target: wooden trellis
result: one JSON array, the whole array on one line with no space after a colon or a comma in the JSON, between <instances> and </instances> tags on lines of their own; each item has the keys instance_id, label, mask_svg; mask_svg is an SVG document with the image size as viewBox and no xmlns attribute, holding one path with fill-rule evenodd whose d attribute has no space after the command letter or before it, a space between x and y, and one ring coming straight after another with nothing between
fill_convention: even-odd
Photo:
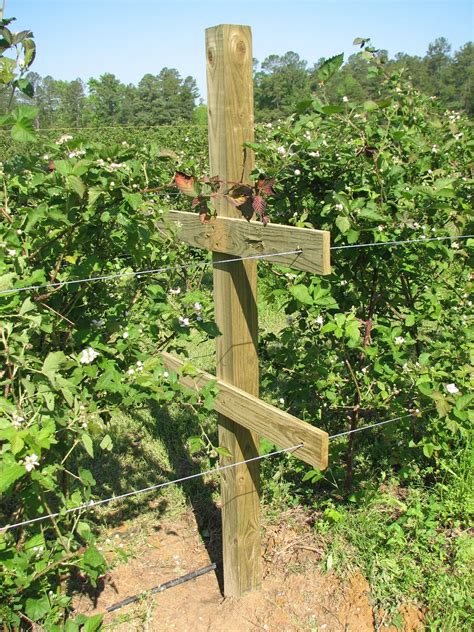
<instances>
[{"instance_id":1,"label":"wooden trellis","mask_svg":"<svg viewBox=\"0 0 474 632\"><path fill-rule=\"evenodd\" d=\"M328 434L259 399L259 374L257 348L257 260L220 263L230 258L302 250L300 254L276 256L271 260L286 266L319 274L330 274L330 236L328 232L246 221L238 210L221 195L216 200L217 216L207 224L201 224L196 214L174 211L168 217L176 223L177 234L185 243L213 251L215 319L221 333L216 340L216 372L219 391L215 407L219 414L219 443L232 454L221 459L223 465L243 461L259 455L259 436L264 436L281 448L304 444L293 454L316 468L326 469L328 461ZM251 28L246 26L220 25L206 30L210 171L225 182L238 181L249 183L253 164L251 152L247 151L244 159L243 143L254 141L253 93ZM239 596L259 586L261 577L259 461L224 470L221 477L224 584L225 596ZM200 371L197 376L179 378L187 386L199 388L216 377ZM164 352L163 357L168 368L179 373L184 363Z\"/></svg>"}]
</instances>

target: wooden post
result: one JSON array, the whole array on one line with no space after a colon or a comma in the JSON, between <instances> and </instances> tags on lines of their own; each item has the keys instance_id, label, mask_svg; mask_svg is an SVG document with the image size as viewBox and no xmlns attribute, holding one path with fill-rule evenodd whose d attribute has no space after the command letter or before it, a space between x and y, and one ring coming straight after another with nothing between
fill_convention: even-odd
<instances>
[{"instance_id":1,"label":"wooden post","mask_svg":"<svg viewBox=\"0 0 474 632\"><path fill-rule=\"evenodd\" d=\"M253 163L251 151L244 156L243 143L254 140L252 54L250 27L234 25L220 25L206 30L206 41L210 172L226 182L237 181L249 182ZM217 378L258 397L257 314L256 290L257 266L255 261L219 264L221 260L229 258L228 254L213 253L215 318L222 335L217 338L216 361ZM237 597L259 587L261 578L260 501L259 462L224 470L221 479L224 580L224 595ZM258 436L227 417L219 414L219 445L227 448L232 455L221 459L223 465L255 457L259 453ZM241 213L220 195L216 203L219 217L240 217Z\"/></svg>"}]
</instances>

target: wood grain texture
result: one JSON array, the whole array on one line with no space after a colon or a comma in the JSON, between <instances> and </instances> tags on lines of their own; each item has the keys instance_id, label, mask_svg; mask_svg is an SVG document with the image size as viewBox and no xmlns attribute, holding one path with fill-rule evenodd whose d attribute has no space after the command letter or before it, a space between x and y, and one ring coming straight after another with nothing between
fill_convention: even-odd
<instances>
[{"instance_id":1,"label":"wood grain texture","mask_svg":"<svg viewBox=\"0 0 474 632\"><path fill-rule=\"evenodd\" d=\"M271 257L269 261L300 270L322 275L330 274L330 232L269 223L266 227L260 222L228 217L213 217L206 225L200 222L198 214L184 211L170 211L166 216L166 222L170 221L176 226L176 237L189 245L221 253L242 257L291 251L301 249L303 253ZM165 226L164 221L157 224Z\"/></svg>"},{"instance_id":2,"label":"wood grain texture","mask_svg":"<svg viewBox=\"0 0 474 632\"><path fill-rule=\"evenodd\" d=\"M248 181L253 165L252 152L243 153L243 142L253 142L253 73L251 32L248 26L220 25L206 30L206 42L210 168L212 175L218 175L223 181ZM214 267L214 287L215 319L222 334L216 342L217 377L253 395L258 395L257 317L256 288L256 261L237 262ZM224 471L221 477L224 583L224 595L237 597L260 586L261 576L260 497L259 462L244 465ZM258 455L258 436L224 415L219 415L219 444L226 447L233 456L220 459L223 465L247 459ZM224 197L215 200L218 215L225 217L238 217L238 212ZM213 253L214 262L229 258L229 254Z\"/></svg>"},{"instance_id":3,"label":"wood grain texture","mask_svg":"<svg viewBox=\"0 0 474 632\"><path fill-rule=\"evenodd\" d=\"M257 398L234 386L230 385L206 372L199 370L191 375L182 372L187 363L163 351L162 355L166 369L178 374L180 383L193 390L198 390L210 382L214 380L219 391L215 401L215 410L238 422L243 426L270 440L280 448L288 448L303 442L304 446L295 451L294 455L305 462L321 470L325 469L328 464L328 434L324 431L309 424Z\"/></svg>"}]
</instances>

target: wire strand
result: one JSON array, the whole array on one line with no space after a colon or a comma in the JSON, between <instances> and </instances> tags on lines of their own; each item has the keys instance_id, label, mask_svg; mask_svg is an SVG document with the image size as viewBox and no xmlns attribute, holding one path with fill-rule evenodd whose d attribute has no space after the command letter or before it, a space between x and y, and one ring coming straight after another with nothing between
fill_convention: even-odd
<instances>
[{"instance_id":1,"label":"wire strand","mask_svg":"<svg viewBox=\"0 0 474 632\"><path fill-rule=\"evenodd\" d=\"M10 525L6 525L0 528L0 533L4 532L20 527L54 518L74 512L89 509L118 500L153 491L172 485L181 483L211 474L237 467L241 465L266 459L273 456L284 453L294 451L304 446L303 442L293 446L248 459L211 469L191 475L144 488L138 490L134 490L123 494L96 501L91 501L72 508L31 519L23 521Z\"/></svg>"},{"instance_id":2,"label":"wire strand","mask_svg":"<svg viewBox=\"0 0 474 632\"><path fill-rule=\"evenodd\" d=\"M60 281L38 285L26 286L22 288L14 288L0 291L0 296L19 292L65 286L75 284L110 280L127 277L139 277L143 275L157 274L172 270L188 269L200 267L206 267L210 265L216 266L218 265L243 261L248 260L254 260L294 254L301 254L302 249L290 251L257 255L252 255L245 257L240 257L218 261L206 261L188 265L168 266L160 268L137 271L134 271L94 277L88 277L80 279L75 279L67 281Z\"/></svg>"},{"instance_id":3,"label":"wire strand","mask_svg":"<svg viewBox=\"0 0 474 632\"><path fill-rule=\"evenodd\" d=\"M414 410L406 415L404 415L394 418L373 424L365 426L351 430L343 432L330 436L329 437L330 440L341 437L350 435L354 433L359 432L387 424L404 419L409 417L413 417L414 414L420 414L420 411Z\"/></svg>"},{"instance_id":4,"label":"wire strand","mask_svg":"<svg viewBox=\"0 0 474 632\"><path fill-rule=\"evenodd\" d=\"M95 127L91 126L63 127L39 128L35 128L34 131L39 132L68 131L80 131L84 130L91 131L98 131L108 129L132 129L136 130L151 129L176 129L176 125L170 124L164 124L160 125L144 125L140 126L134 125L104 125ZM207 130L207 125L202 125L194 123L185 123L185 129L190 129L196 127L201 127L205 130ZM0 129L0 132L6 133L10 133L10 129Z\"/></svg>"},{"instance_id":5,"label":"wire strand","mask_svg":"<svg viewBox=\"0 0 474 632\"><path fill-rule=\"evenodd\" d=\"M211 265L215 266L220 264L233 263L248 260L256 260L288 255L295 254L301 254L303 250L299 249L290 251L257 255L252 255L245 257L237 257L220 261L200 262L194 264L177 266L168 266L160 268L138 271L134 271L94 277L89 277L67 281L62 281L38 285L28 286L21 288L13 288L0 291L0 296L16 293L17 292L58 287L82 283L104 281L127 277L138 277L143 275L158 274L166 271L182 269L189 269L202 266L205 267ZM408 240L387 242L379 242L338 246L334 246L329 249L333 250L340 250L352 248L387 246L394 246L412 243L422 243L446 240L457 240L474 238L474 235L463 235L454 237L448 236L423 239Z\"/></svg>"},{"instance_id":6,"label":"wire strand","mask_svg":"<svg viewBox=\"0 0 474 632\"><path fill-rule=\"evenodd\" d=\"M456 240L474 238L474 235L463 235L459 236L447 236L406 240L381 242L354 244L339 246L333 246L329 249L334 250L352 249L356 248L388 246L395 246L413 243L424 243L436 241L449 240Z\"/></svg>"}]
</instances>

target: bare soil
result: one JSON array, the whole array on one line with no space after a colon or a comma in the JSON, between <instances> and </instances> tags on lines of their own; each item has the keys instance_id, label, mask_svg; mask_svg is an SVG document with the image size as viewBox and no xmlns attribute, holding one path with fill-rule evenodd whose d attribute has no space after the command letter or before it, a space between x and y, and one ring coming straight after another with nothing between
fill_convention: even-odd
<instances>
[{"instance_id":1,"label":"bare soil","mask_svg":"<svg viewBox=\"0 0 474 632\"><path fill-rule=\"evenodd\" d=\"M362 575L355 573L342 579L333 572L322 573L318 568L322 555L306 517L297 515L281 514L278 524L269 525L265 528L263 554L263 579L261 589L238 599L224 599L221 592L219 572L212 572L153 596L144 596L139 602L105 615L104 622L107 628L119 632L139 631L222 632L245 632L264 630L269 632L344 631L362 632L375 630L395 632L396 628L384 626L384 612L375 612L371 603L370 586ZM95 594L82 593L75 596L76 612L95 614L130 596L149 590L165 582L210 564L215 547L204 544L191 511L177 520L160 524L138 542L137 533L128 526L122 527L110 534L111 548L134 552L129 559L113 567ZM416 608L405 606L400 611L404 622L403 631L410 632L423 629L423 613Z\"/></svg>"}]
</instances>

